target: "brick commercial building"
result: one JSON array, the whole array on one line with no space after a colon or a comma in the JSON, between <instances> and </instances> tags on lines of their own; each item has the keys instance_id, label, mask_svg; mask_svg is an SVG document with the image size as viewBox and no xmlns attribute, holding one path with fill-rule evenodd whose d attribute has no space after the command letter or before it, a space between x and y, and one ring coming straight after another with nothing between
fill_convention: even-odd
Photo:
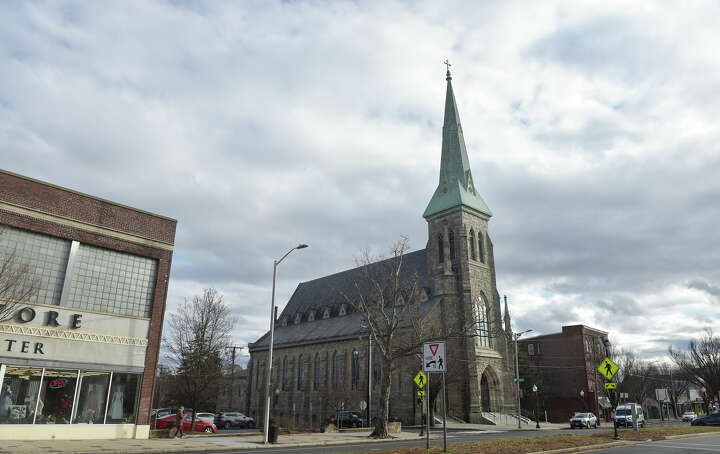
<instances>
[{"instance_id":1,"label":"brick commercial building","mask_svg":"<svg viewBox=\"0 0 720 454\"><path fill-rule=\"evenodd\" d=\"M0 170L0 264L12 257L13 267L25 266L36 290L16 302L5 293L3 315L0 319L0 439L148 438L149 420L176 226L175 220Z\"/></svg>"},{"instance_id":2,"label":"brick commercial building","mask_svg":"<svg viewBox=\"0 0 720 454\"><path fill-rule=\"evenodd\" d=\"M428 227L427 248L406 254L403 259L402 279L408 280L417 275L420 289L418 315L422 323L444 333L464 330L465 334L447 340L448 383L447 388L448 414L469 422L482 422L487 412L514 412L513 356L509 346L510 320L506 306L504 318L496 285L493 248L488 231L491 212L477 191L469 163L450 76L448 70L439 181L423 215ZM282 425L316 427L340 408L365 414L365 404L369 404L371 420L376 414L382 370L378 354L372 354L367 332L362 326L363 317L344 302L341 292L350 290L362 277L363 269L357 268L299 284L276 323L271 383L272 416L280 418ZM398 417L403 423L419 424L421 416L412 379L421 365L418 359L411 357L398 364L391 377L390 417ZM269 338L268 333L249 346L251 358L248 372L248 411L259 423L263 421L265 384ZM368 266L369 274L383 267L383 261Z\"/></svg>"},{"instance_id":3,"label":"brick commercial building","mask_svg":"<svg viewBox=\"0 0 720 454\"><path fill-rule=\"evenodd\" d=\"M605 415L608 401L604 396L604 377L598 373L597 368L605 357L605 347L602 340L607 337L607 332L581 325L563 326L561 332L522 339L518 343L519 354L521 363L521 377L539 376L540 386L540 398L551 422L567 422L574 413L580 411L592 412L601 417Z\"/></svg>"}]
</instances>

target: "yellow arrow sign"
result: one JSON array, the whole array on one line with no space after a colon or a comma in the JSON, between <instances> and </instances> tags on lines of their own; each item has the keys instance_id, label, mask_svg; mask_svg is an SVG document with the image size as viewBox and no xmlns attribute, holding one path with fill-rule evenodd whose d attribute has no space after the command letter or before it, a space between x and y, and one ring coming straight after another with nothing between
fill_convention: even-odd
<instances>
[{"instance_id":1,"label":"yellow arrow sign","mask_svg":"<svg viewBox=\"0 0 720 454\"><path fill-rule=\"evenodd\" d=\"M417 375L414 377L414 381L418 387L418 388L422 389L425 386L427 379L426 375L421 371L419 371Z\"/></svg>"},{"instance_id":2,"label":"yellow arrow sign","mask_svg":"<svg viewBox=\"0 0 720 454\"><path fill-rule=\"evenodd\" d=\"M425 390L418 390L417 392L417 396L420 397L424 397L425 395Z\"/></svg>"},{"instance_id":3,"label":"yellow arrow sign","mask_svg":"<svg viewBox=\"0 0 720 454\"><path fill-rule=\"evenodd\" d=\"M598 368L598 371L603 375L609 380L616 374L619 369L619 366L613 362L613 361L606 357L603 361Z\"/></svg>"},{"instance_id":4,"label":"yellow arrow sign","mask_svg":"<svg viewBox=\"0 0 720 454\"><path fill-rule=\"evenodd\" d=\"M617 383L613 382L607 382L609 383L605 383L605 389L616 389L617 387Z\"/></svg>"}]
</instances>

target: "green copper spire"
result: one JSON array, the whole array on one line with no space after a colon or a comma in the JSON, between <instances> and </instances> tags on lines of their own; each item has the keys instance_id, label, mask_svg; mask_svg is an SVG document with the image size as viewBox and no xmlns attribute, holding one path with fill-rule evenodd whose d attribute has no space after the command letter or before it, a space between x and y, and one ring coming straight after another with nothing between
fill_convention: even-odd
<instances>
[{"instance_id":1,"label":"green copper spire","mask_svg":"<svg viewBox=\"0 0 720 454\"><path fill-rule=\"evenodd\" d=\"M443 212L464 206L488 216L493 215L482 198L477 192L473 182L457 107L451 83L451 75L449 69L446 74L447 86L443 131L441 163L439 183L423 215L426 219Z\"/></svg>"}]
</instances>

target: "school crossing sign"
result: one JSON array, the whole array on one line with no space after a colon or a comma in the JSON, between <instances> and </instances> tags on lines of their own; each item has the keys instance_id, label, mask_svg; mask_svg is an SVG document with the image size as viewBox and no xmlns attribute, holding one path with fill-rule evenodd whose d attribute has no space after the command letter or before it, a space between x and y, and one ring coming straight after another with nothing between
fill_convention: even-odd
<instances>
[{"instance_id":1,"label":"school crossing sign","mask_svg":"<svg viewBox=\"0 0 720 454\"><path fill-rule=\"evenodd\" d=\"M424 343L423 362L423 366L422 370L425 372L445 372L447 368L445 352L445 342L430 342Z\"/></svg>"}]
</instances>

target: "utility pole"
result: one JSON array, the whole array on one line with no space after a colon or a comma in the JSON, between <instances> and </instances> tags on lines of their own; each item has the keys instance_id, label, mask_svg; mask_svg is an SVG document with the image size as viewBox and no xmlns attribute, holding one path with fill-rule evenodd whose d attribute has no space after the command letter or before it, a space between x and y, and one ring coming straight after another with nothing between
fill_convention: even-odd
<instances>
[{"instance_id":1,"label":"utility pole","mask_svg":"<svg viewBox=\"0 0 720 454\"><path fill-rule=\"evenodd\" d=\"M236 350L245 348L242 346L229 346L225 348L232 350L231 376L230 391L230 411L235 411L234 404L234 396L235 392L234 388L235 380L235 370Z\"/></svg>"}]
</instances>

